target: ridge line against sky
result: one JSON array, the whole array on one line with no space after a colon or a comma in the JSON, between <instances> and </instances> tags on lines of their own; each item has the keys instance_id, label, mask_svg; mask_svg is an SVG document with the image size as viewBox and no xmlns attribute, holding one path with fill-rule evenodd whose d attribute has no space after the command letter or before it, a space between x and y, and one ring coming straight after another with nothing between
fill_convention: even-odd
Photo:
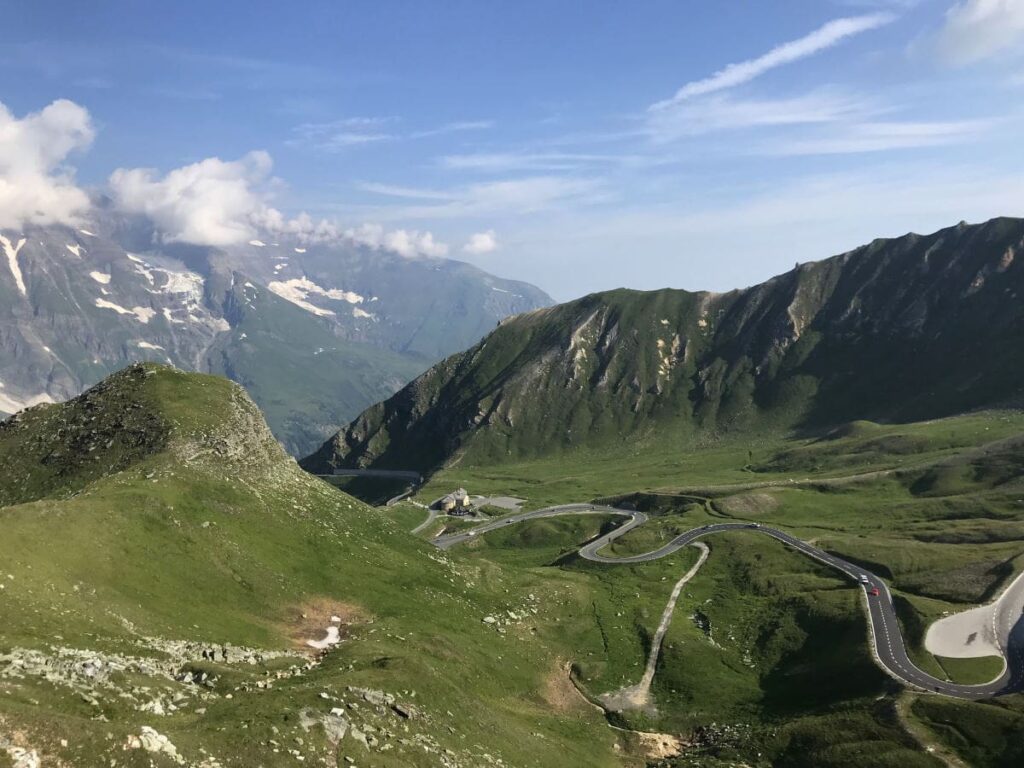
<instances>
[{"instance_id":1,"label":"ridge line against sky","mask_svg":"<svg viewBox=\"0 0 1024 768\"><path fill-rule=\"evenodd\" d=\"M756 283L801 261L826 257L872 239L999 215L1024 215L1024 158L1018 149L1024 92L1024 0L790 0L762 8L744 2L591 4L585 14L571 3L337 4L317 1L290 15L274 4L248 14L233 0L213 10L191 0L166 9L141 9L123 0L94 9L47 0L8 11L9 50L0 86L0 228L17 228L27 222L78 221L88 214L88 190L104 192L124 211L150 216L166 239L217 245L242 244L262 232L392 251L407 257L461 257L497 274L531 281L561 299L616 286L726 289Z\"/></svg>"}]
</instances>

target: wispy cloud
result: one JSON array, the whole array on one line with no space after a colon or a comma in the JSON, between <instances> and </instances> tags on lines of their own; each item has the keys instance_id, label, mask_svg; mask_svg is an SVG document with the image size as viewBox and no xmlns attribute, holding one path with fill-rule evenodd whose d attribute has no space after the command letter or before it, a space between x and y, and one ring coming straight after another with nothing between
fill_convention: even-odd
<instances>
[{"instance_id":1,"label":"wispy cloud","mask_svg":"<svg viewBox=\"0 0 1024 768\"><path fill-rule=\"evenodd\" d=\"M186 87L170 86L158 86L153 88L152 92L159 96L181 101L204 102L209 102L221 100L224 95L219 92L204 87L198 86L190 88Z\"/></svg>"},{"instance_id":2,"label":"wispy cloud","mask_svg":"<svg viewBox=\"0 0 1024 768\"><path fill-rule=\"evenodd\" d=\"M996 123L992 120L965 120L941 122L887 122L865 123L847 127L835 136L792 140L766 148L767 153L789 156L806 155L849 154L944 146L969 141L990 130Z\"/></svg>"},{"instance_id":3,"label":"wispy cloud","mask_svg":"<svg viewBox=\"0 0 1024 768\"><path fill-rule=\"evenodd\" d=\"M327 122L309 122L300 124L293 129L293 138L285 143L294 146L307 146L328 152L336 152L350 147L391 140L397 137L394 133L384 130L384 127L397 121L395 117L363 116L353 116Z\"/></svg>"},{"instance_id":4,"label":"wispy cloud","mask_svg":"<svg viewBox=\"0 0 1024 768\"><path fill-rule=\"evenodd\" d=\"M938 37L937 43L939 54L949 63L956 66L969 64L1001 54L1013 47L1024 43L1024 3L1019 0L964 0L952 6L946 14L945 24Z\"/></svg>"},{"instance_id":5,"label":"wispy cloud","mask_svg":"<svg viewBox=\"0 0 1024 768\"><path fill-rule=\"evenodd\" d=\"M457 196L449 192L438 190L370 182L358 182L355 187L363 191L388 197L423 200L455 200Z\"/></svg>"},{"instance_id":6,"label":"wispy cloud","mask_svg":"<svg viewBox=\"0 0 1024 768\"><path fill-rule=\"evenodd\" d=\"M883 26L895 20L895 15L885 12L832 20L804 37L781 44L759 57L730 64L709 77L689 82L683 86L670 98L654 104L649 108L653 111L665 109L688 99L732 88L750 81L771 70L807 57L834 46L849 37Z\"/></svg>"},{"instance_id":7,"label":"wispy cloud","mask_svg":"<svg viewBox=\"0 0 1024 768\"><path fill-rule=\"evenodd\" d=\"M447 123L435 128L411 132L409 138L419 139L455 133L483 130L494 127L494 122L489 120L477 120L473 121L459 121Z\"/></svg>"},{"instance_id":8,"label":"wispy cloud","mask_svg":"<svg viewBox=\"0 0 1024 768\"><path fill-rule=\"evenodd\" d=\"M559 152L499 152L489 153L452 154L440 157L437 164L448 169L496 173L514 171L568 171L588 166L619 163L627 159L621 156L596 154Z\"/></svg>"},{"instance_id":9,"label":"wispy cloud","mask_svg":"<svg viewBox=\"0 0 1024 768\"><path fill-rule=\"evenodd\" d=\"M603 180L597 177L577 178L549 175L541 175L521 178L496 180L457 186L444 191L384 185L362 184L361 189L408 200L422 200L422 203L372 206L340 206L347 214L360 215L383 221L449 219L463 217L500 216L505 217L544 213L590 205L608 200L609 193Z\"/></svg>"},{"instance_id":10,"label":"wispy cloud","mask_svg":"<svg viewBox=\"0 0 1024 768\"><path fill-rule=\"evenodd\" d=\"M295 146L307 146L327 152L335 152L351 147L388 141L415 140L455 133L488 129L493 126L493 121L459 121L447 123L434 128L404 131L397 128L400 119L396 117L373 117L357 116L326 122L300 124L293 129L294 137L286 143ZM385 126L395 126L386 131Z\"/></svg>"},{"instance_id":11,"label":"wispy cloud","mask_svg":"<svg viewBox=\"0 0 1024 768\"><path fill-rule=\"evenodd\" d=\"M318 148L329 151L336 151L350 147L392 140L396 138L393 134L381 133L364 133L343 131L334 133L326 137L321 141L317 143Z\"/></svg>"},{"instance_id":12,"label":"wispy cloud","mask_svg":"<svg viewBox=\"0 0 1024 768\"><path fill-rule=\"evenodd\" d=\"M738 99L728 94L716 94L693 101L678 102L668 108L648 113L646 120L646 132L654 141L662 142L719 131L754 127L785 126L831 123L865 118L881 109L864 97L845 94L828 89L799 96L784 98L758 98Z\"/></svg>"}]
</instances>

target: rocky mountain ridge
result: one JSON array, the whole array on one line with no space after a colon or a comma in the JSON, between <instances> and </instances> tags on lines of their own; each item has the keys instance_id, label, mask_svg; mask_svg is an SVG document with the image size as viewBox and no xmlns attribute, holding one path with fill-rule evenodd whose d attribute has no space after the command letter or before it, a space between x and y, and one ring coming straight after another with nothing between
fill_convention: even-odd
<instances>
[{"instance_id":1,"label":"rocky mountain ridge","mask_svg":"<svg viewBox=\"0 0 1024 768\"><path fill-rule=\"evenodd\" d=\"M431 470L453 461L496 462L630 440L677 440L755 430L813 429L856 419L919 420L1012 401L1023 392L1019 373L1024 362L1024 221L1004 218L977 225L962 224L925 236L913 234L873 243L829 259L801 265L758 286L721 294L676 290L607 292L511 318L469 351L446 359L388 400L369 409L304 462L306 467L361 466Z\"/></svg>"}]
</instances>

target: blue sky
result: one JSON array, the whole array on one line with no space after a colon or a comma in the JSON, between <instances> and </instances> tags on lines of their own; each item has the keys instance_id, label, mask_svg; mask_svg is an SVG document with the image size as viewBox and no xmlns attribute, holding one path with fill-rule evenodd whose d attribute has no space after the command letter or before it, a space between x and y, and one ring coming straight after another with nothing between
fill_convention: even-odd
<instances>
[{"instance_id":1,"label":"blue sky","mask_svg":"<svg viewBox=\"0 0 1024 768\"><path fill-rule=\"evenodd\" d=\"M0 67L0 187L31 189L0 211L0 227L39 219L41 208L54 220L83 215L75 190L105 190L127 209L150 213L170 238L225 244L266 228L352 239L380 248L461 258L501 275L529 280L562 299L617 286L728 290L880 237L1002 215L1024 215L1024 152L1020 149L1024 90L1024 0L696 2L539 2L523 1L220 3L54 2L0 3L5 23L5 61Z\"/></svg>"}]
</instances>

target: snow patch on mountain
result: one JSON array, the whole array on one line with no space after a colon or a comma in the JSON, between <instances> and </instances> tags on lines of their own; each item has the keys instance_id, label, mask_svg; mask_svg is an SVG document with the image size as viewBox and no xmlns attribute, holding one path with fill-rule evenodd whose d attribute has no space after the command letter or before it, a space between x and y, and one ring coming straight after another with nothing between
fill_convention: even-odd
<instances>
[{"instance_id":1,"label":"snow patch on mountain","mask_svg":"<svg viewBox=\"0 0 1024 768\"><path fill-rule=\"evenodd\" d=\"M199 304L202 299L205 282L202 276L193 272L179 272L162 269L153 270L166 275L166 281L159 291L164 293L176 295L184 295L188 303Z\"/></svg>"},{"instance_id":2,"label":"snow patch on mountain","mask_svg":"<svg viewBox=\"0 0 1024 768\"><path fill-rule=\"evenodd\" d=\"M359 318L376 319L376 316L357 307L353 307L352 313L354 317Z\"/></svg>"},{"instance_id":3,"label":"snow patch on mountain","mask_svg":"<svg viewBox=\"0 0 1024 768\"><path fill-rule=\"evenodd\" d=\"M257 247L265 247L266 245L267 244L262 241L254 239L249 241L249 245Z\"/></svg>"},{"instance_id":4,"label":"snow patch on mountain","mask_svg":"<svg viewBox=\"0 0 1024 768\"><path fill-rule=\"evenodd\" d=\"M18 240L16 246L12 246L9 240L8 240L0 234L0 243L3 247L4 253L7 254L7 263L10 267L10 271L14 276L14 282L17 286L17 290L21 292L23 296L27 296L29 292L25 290L25 279L22 273L22 269L17 262L17 254L25 244L25 238Z\"/></svg>"},{"instance_id":5,"label":"snow patch on mountain","mask_svg":"<svg viewBox=\"0 0 1024 768\"><path fill-rule=\"evenodd\" d=\"M111 275L107 274L97 271L93 271L88 274L91 278L102 285L108 285L111 280Z\"/></svg>"},{"instance_id":6,"label":"snow patch on mountain","mask_svg":"<svg viewBox=\"0 0 1024 768\"><path fill-rule=\"evenodd\" d=\"M184 301L189 310L199 307L202 303L205 280L201 275L190 271L177 271L161 267L155 267L139 257L131 254L127 254L128 258L132 261L137 272L146 278L147 282L154 287L146 289L153 294L166 294L184 297Z\"/></svg>"},{"instance_id":7,"label":"snow patch on mountain","mask_svg":"<svg viewBox=\"0 0 1024 768\"><path fill-rule=\"evenodd\" d=\"M136 346L141 349L154 350L158 350L163 351L164 347L144 341L137 341Z\"/></svg>"},{"instance_id":8,"label":"snow patch on mountain","mask_svg":"<svg viewBox=\"0 0 1024 768\"><path fill-rule=\"evenodd\" d=\"M77 258L81 258L82 252L83 250L81 245L77 244L66 244L65 246L67 250L71 253Z\"/></svg>"},{"instance_id":9,"label":"snow patch on mountain","mask_svg":"<svg viewBox=\"0 0 1024 768\"><path fill-rule=\"evenodd\" d=\"M135 316L138 320L144 324L148 323L157 312L151 308L137 306L131 309L127 309L119 305L101 298L97 298L94 305L100 308L110 309L120 314Z\"/></svg>"},{"instance_id":10,"label":"snow patch on mountain","mask_svg":"<svg viewBox=\"0 0 1024 768\"><path fill-rule=\"evenodd\" d=\"M318 316L334 316L336 312L316 306L309 302L310 296L318 296L333 300L356 304L364 302L364 297L354 292L337 289L326 289L305 277L295 278L285 281L272 281L266 287L277 295L302 308Z\"/></svg>"},{"instance_id":11,"label":"snow patch on mountain","mask_svg":"<svg viewBox=\"0 0 1024 768\"><path fill-rule=\"evenodd\" d=\"M98 237L94 233L85 229L79 229L78 231L82 234L83 234L90 237Z\"/></svg>"},{"instance_id":12,"label":"snow patch on mountain","mask_svg":"<svg viewBox=\"0 0 1024 768\"><path fill-rule=\"evenodd\" d=\"M22 295L27 295L27 292L22 273L18 260L18 256L19 252L26 242L26 238L21 238L16 245L12 245L11 241L2 235L0 235L0 243L7 257L9 267L14 277L17 286Z\"/></svg>"}]
</instances>

